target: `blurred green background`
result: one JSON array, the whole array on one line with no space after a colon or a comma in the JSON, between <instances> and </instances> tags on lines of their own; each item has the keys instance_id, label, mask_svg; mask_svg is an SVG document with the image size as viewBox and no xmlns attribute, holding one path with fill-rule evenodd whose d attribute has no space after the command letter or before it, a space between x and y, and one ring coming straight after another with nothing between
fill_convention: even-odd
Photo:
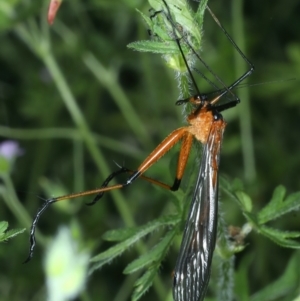
<instances>
[{"instance_id":1,"label":"blurred green background","mask_svg":"<svg viewBox=\"0 0 300 301\"><path fill-rule=\"evenodd\" d=\"M47 2L14 0L0 3L0 140L12 139L18 141L24 152L16 161L10 176L1 182L1 220L7 220L12 228L30 227L31 220L44 198L99 187L107 175L116 169L114 161L134 169L170 131L184 124L181 109L174 105L179 93L173 72L165 66L159 55L135 52L125 47L129 42L148 39L147 30L135 8L147 14L150 7L147 1L130 0L64 1L52 28L46 24ZM253 199L258 210L268 202L275 187L282 183L290 194L300 189L300 141L299 137L300 103L299 77L300 71L300 1L236 1L225 2L210 0L209 6L255 66L255 71L248 82L250 87L236 90L243 103L224 115L228 123L224 139L221 162L221 173L232 179L239 178L244 182L245 190ZM0 246L0 300L43 300L44 289L42 255L44 238L54 235L60 225L75 219L80 223L86 244L93 247L93 254L105 250L110 244L103 242L100 236L107 230L135 224L140 225L165 212L171 212L170 199L172 195L141 181L122 191L108 194L93 208L84 205L90 198L54 206L43 216L39 225L40 234L34 260L22 266L28 250L28 231ZM247 266L249 296L281 276L293 252L282 248L254 233L247 238L248 247L236 259L237 270ZM132 289L133 278L124 276L122 272L128 262L137 256L137 251L133 249L94 274L80 300L128 300ZM241 73L244 64L237 63L235 51L210 16L206 13L202 57L227 84L232 83ZM151 289L142 300L170 300L171 278L180 241L178 236L178 243L169 252L157 281L159 289ZM173 180L169 165L176 152L172 152L152 168L149 175L171 184ZM228 224L240 226L245 222L241 213L232 202L221 195L222 206ZM289 230L299 230L300 216L297 212L275 222L273 227ZM203 84L198 76L200 90Z\"/></svg>"}]
</instances>

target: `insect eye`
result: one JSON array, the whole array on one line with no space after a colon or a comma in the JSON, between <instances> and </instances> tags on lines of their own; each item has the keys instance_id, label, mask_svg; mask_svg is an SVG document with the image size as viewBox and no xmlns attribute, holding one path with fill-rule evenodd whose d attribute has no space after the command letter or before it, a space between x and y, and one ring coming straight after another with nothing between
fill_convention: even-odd
<instances>
[{"instance_id":1,"label":"insect eye","mask_svg":"<svg viewBox=\"0 0 300 301\"><path fill-rule=\"evenodd\" d=\"M213 113L214 121L222 120L223 118L223 117L220 113L216 111L216 112Z\"/></svg>"}]
</instances>

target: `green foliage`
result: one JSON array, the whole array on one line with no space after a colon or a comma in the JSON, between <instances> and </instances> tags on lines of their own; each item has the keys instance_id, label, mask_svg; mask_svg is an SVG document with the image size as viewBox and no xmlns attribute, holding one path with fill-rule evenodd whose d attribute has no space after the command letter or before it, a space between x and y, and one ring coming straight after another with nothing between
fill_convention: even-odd
<instances>
[{"instance_id":1,"label":"green foliage","mask_svg":"<svg viewBox=\"0 0 300 301\"><path fill-rule=\"evenodd\" d=\"M158 228L164 226L168 226L172 225L177 222L178 224L178 217L169 216L165 216L157 220L153 220L153 221L141 227L133 229L125 229L110 231L104 234L104 238L110 241L123 241L117 244L104 252L101 253L91 259L92 262L95 262L91 269L93 271L99 268L108 263L117 256L121 255L125 251L135 243L146 235L152 232Z\"/></svg>"},{"instance_id":2,"label":"green foliage","mask_svg":"<svg viewBox=\"0 0 300 301\"><path fill-rule=\"evenodd\" d=\"M265 223L273 221L279 217L291 212L299 209L299 193L295 193L290 195L284 199L286 190L283 186L277 186L269 203L257 213L253 213L253 202L250 196L243 191L239 185L229 183L226 179L222 178L221 184L224 192L232 199L236 201L244 215L247 222L243 227L239 234L239 238L228 239L228 233L222 217L220 216L218 236L217 251L219 257L219 267L218 300L232 300L233 296L232 287L234 262L233 259L235 254L243 251L245 247L244 242L247 235L253 230L271 240L283 248L300 249L300 242L292 239L300 238L300 231L282 231L265 225ZM132 300L138 300L149 288L153 284L154 276L158 271L178 231L178 227L181 221L180 216L184 216L182 207L179 215L169 216L164 216L140 227L114 230L107 231L102 237L108 241L119 243L92 258L93 266L92 264L91 272L102 267L129 249L139 240L162 227L173 226L151 250L129 263L124 270L124 274L129 274L134 273L140 270L145 270L141 277L137 279L134 285L135 289L132 295ZM264 292L256 292L257 296Z\"/></svg>"},{"instance_id":3,"label":"green foliage","mask_svg":"<svg viewBox=\"0 0 300 301\"><path fill-rule=\"evenodd\" d=\"M16 236L21 233L22 233L26 230L25 228L21 229L16 229L8 230L7 232L8 226L8 222L4 221L1 221L0 224L0 242L6 242L7 240L12 238Z\"/></svg>"},{"instance_id":4,"label":"green foliage","mask_svg":"<svg viewBox=\"0 0 300 301\"><path fill-rule=\"evenodd\" d=\"M150 17L138 10L147 25L154 40L152 41L140 41L129 44L129 47L139 51L167 54L176 54L180 57L180 52L177 44L174 39L174 34L176 34L179 39L183 39L189 43L194 49L199 50L201 47L203 20L207 1L202 1L198 8L195 12L190 8L186 1L172 1L172 3L168 3L168 8L161 0L153 0L148 1L154 10L153 15ZM187 57L192 54L191 47L185 47L184 52ZM170 65L169 61L173 58L169 56L165 56L168 65ZM193 65L192 60L188 60L189 64ZM178 70L175 65L173 69ZM175 30L174 26L178 27Z\"/></svg>"},{"instance_id":5,"label":"green foliage","mask_svg":"<svg viewBox=\"0 0 300 301\"><path fill-rule=\"evenodd\" d=\"M109 231L104 234L103 238L109 241L122 241L91 259L93 263L91 269L91 273L95 270L110 262L117 256L121 255L125 251L129 249L134 244L139 240L162 227L168 227L169 229L158 244L155 245L150 251L129 263L124 270L124 274L131 274L141 270L147 269L142 276L135 281L134 286L135 288L132 295L132 300L138 300L149 288L153 284L154 278L161 266L161 264L165 257L178 231L178 227L177 226L181 220L179 216L175 215L171 216L164 216L140 227L124 229L114 230Z\"/></svg>"},{"instance_id":6,"label":"green foliage","mask_svg":"<svg viewBox=\"0 0 300 301\"><path fill-rule=\"evenodd\" d=\"M262 224L277 218L289 212L299 210L300 206L300 192L296 193L294 193L290 195L284 199L286 193L286 189L282 186L281 185L277 187L276 187L274 191L273 195L270 201L259 213L258 218L259 224Z\"/></svg>"},{"instance_id":7,"label":"green foliage","mask_svg":"<svg viewBox=\"0 0 300 301\"><path fill-rule=\"evenodd\" d=\"M0 6L0 142L9 139L17 140L23 150L12 162L0 156L1 178L0 188L1 220L8 221L12 228L29 229L32 219L43 198L99 187L108 174L116 169L114 161L134 169L171 131L182 125L182 114L174 104L179 96L190 95L188 77L175 75L173 69L185 72L170 26L161 12L151 20L148 13L149 5L145 1L77 0L63 3L53 27L46 25L46 3L31 1L2 1ZM224 222L219 228L219 235L209 292L207 299L216 300L214 292L221 291L230 299L230 295L239 300L297 300L299 296L299 173L299 86L300 46L298 37L299 19L296 1L267 3L256 0L242 3L238 0L231 3L210 0L209 5L220 21L256 67L248 88L237 89L242 104L223 115L228 122L224 139L220 169L222 173L241 180L221 184L227 193L220 194L221 216ZM28 250L28 233L14 237L0 247L1 264L0 271L1 300L45 300L42 253L49 239L63 223L68 223L75 215L93 249L94 258L106 252L105 262L114 261L93 274L79 300L128 300L133 293L133 300L171 300L172 273L181 241L179 234L183 226L183 217L190 199L181 190L175 204L175 196L140 180L131 187L107 194L93 207L85 207L83 201L78 200L62 202L63 210L57 210L58 204L50 207L41 218L37 235L37 246L34 258L29 264L22 265ZM186 37L213 71L228 85L241 75L245 67L235 56L236 52L209 15L197 13L197 2L190 2L190 7L182 9L183 1L172 1L171 14L188 33ZM170 172L167 160L175 154L171 152L152 168L149 175L172 184L174 171ZM208 91L212 88L200 76L196 76L200 91ZM240 233L234 237L229 237L227 223L240 227ZM6 222L2 223L4 237L14 232L8 232ZM136 46L142 53L125 48L128 44ZM252 83L266 83L274 80L279 82L251 87ZM154 52L169 57L166 63ZM160 10L158 2L152 1L154 10ZM147 35L147 28L152 31L151 41ZM181 29L178 25L176 31L181 37ZM187 52L188 59L192 61L194 57ZM190 165L197 165L192 157ZM103 240L98 237L107 232ZM106 232L115 228L123 230ZM233 253L238 258L234 264ZM210 73L201 68L202 74ZM235 284L235 291L231 286L233 280ZM161 222L168 216L170 221ZM183 51L190 51L185 45Z\"/></svg>"},{"instance_id":8,"label":"green foliage","mask_svg":"<svg viewBox=\"0 0 300 301\"><path fill-rule=\"evenodd\" d=\"M154 278L158 272L161 266L161 264L167 253L177 231L169 231L157 245L153 249L149 251L149 253L143 256L129 264L124 271L125 274L130 274L138 270L143 268L147 268L146 272L134 283L135 289L132 296L132 300L138 300L148 289L153 283Z\"/></svg>"},{"instance_id":9,"label":"green foliage","mask_svg":"<svg viewBox=\"0 0 300 301\"><path fill-rule=\"evenodd\" d=\"M167 66L177 72L176 77L180 86L181 97L186 98L190 95L190 89L186 64L180 51L177 42L179 41L186 60L190 69L193 69L197 58L193 48L197 53L201 48L203 22L206 5L208 0L201 1L196 11L192 10L186 1L178 0L168 3L168 7L162 0L148 0L153 9L153 13L150 17L138 10L147 25L152 40L131 42L128 47L141 52L148 52L162 54L162 58L166 61Z\"/></svg>"},{"instance_id":10,"label":"green foliage","mask_svg":"<svg viewBox=\"0 0 300 301\"><path fill-rule=\"evenodd\" d=\"M232 199L236 200L239 205L251 228L260 234L265 236L273 241L282 247L300 249L300 242L291 239L300 238L300 231L283 231L266 226L265 223L273 221L280 217L281 217L292 211L297 211L300 207L300 192L292 194L285 198L286 189L281 185L275 188L273 195L271 199L264 208L263 208L257 213L252 212L253 202L248 194L242 191L235 191L223 178L223 189Z\"/></svg>"}]
</instances>

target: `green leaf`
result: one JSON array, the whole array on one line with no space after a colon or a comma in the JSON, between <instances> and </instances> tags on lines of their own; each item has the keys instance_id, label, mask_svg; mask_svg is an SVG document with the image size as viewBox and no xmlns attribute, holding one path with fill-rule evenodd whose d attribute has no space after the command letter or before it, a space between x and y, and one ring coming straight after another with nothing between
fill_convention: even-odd
<instances>
[{"instance_id":1,"label":"green leaf","mask_svg":"<svg viewBox=\"0 0 300 301\"><path fill-rule=\"evenodd\" d=\"M168 7L160 0L148 0L156 13L150 18L138 11L147 25L152 34L152 41L140 41L129 44L128 47L142 52L150 52L162 54L164 59L169 67L177 71L184 76L187 70L180 51L176 42L176 37L181 40L181 47L190 68L192 69L195 62L195 52L191 50L191 46L196 52L200 50L202 38L203 19L206 6L207 0L203 0L199 6L197 12L193 11L186 1L180 0L172 0L167 3Z\"/></svg>"},{"instance_id":2,"label":"green leaf","mask_svg":"<svg viewBox=\"0 0 300 301\"><path fill-rule=\"evenodd\" d=\"M157 228L167 226L174 225L178 223L179 219L178 215L167 215L160 217L157 219L153 220L145 225L139 227L125 228L110 230L103 234L103 239L107 240L108 241L122 241L131 237L135 235L138 235L139 232L141 232L145 231L145 229L149 228L153 229L150 231L154 231Z\"/></svg>"},{"instance_id":3,"label":"green leaf","mask_svg":"<svg viewBox=\"0 0 300 301\"><path fill-rule=\"evenodd\" d=\"M179 54L179 49L176 43L163 43L158 41L154 41L145 40L141 41L133 42L127 45L127 47L141 52L149 52L163 54Z\"/></svg>"},{"instance_id":4,"label":"green leaf","mask_svg":"<svg viewBox=\"0 0 300 301\"><path fill-rule=\"evenodd\" d=\"M173 230L169 231L166 235L153 249L141 256L137 259L128 264L124 271L125 274L129 274L137 271L147 266L156 262L160 262L164 257L173 240L174 236L178 233L177 232L175 228Z\"/></svg>"},{"instance_id":5,"label":"green leaf","mask_svg":"<svg viewBox=\"0 0 300 301\"><path fill-rule=\"evenodd\" d=\"M273 220L291 211L298 210L300 209L300 192L294 193L290 195L284 200L286 189L282 186L278 186L274 191L271 201L260 211L258 215L258 219L260 224L263 224L271 220Z\"/></svg>"},{"instance_id":6,"label":"green leaf","mask_svg":"<svg viewBox=\"0 0 300 301\"><path fill-rule=\"evenodd\" d=\"M149 28L153 27L152 26L152 23L150 18L138 9L135 10L139 13L140 13L140 14L146 23Z\"/></svg>"},{"instance_id":7,"label":"green leaf","mask_svg":"<svg viewBox=\"0 0 300 301\"><path fill-rule=\"evenodd\" d=\"M242 191L238 191L235 193L239 201L239 204L242 210L246 212L251 212L252 210L252 201L249 195Z\"/></svg>"},{"instance_id":8,"label":"green leaf","mask_svg":"<svg viewBox=\"0 0 300 301\"><path fill-rule=\"evenodd\" d=\"M298 249L300 248L300 242L294 241L296 240L292 240L289 238L296 238L300 237L300 232L292 231L283 231L265 226L258 223L258 220L256 215L249 213L244 212L244 215L250 223L254 229L255 230L259 233L267 237L279 245L283 247Z\"/></svg>"},{"instance_id":9,"label":"green leaf","mask_svg":"<svg viewBox=\"0 0 300 301\"><path fill-rule=\"evenodd\" d=\"M243 189L243 185L240 179L235 179L231 182L230 182L224 177L220 177L220 186L222 190L242 208L242 209L246 207L247 209L247 197L245 197L244 201L246 202L245 207L241 202L241 201L237 195L237 193L242 191ZM243 200L244 195L242 194L240 196Z\"/></svg>"},{"instance_id":10,"label":"green leaf","mask_svg":"<svg viewBox=\"0 0 300 301\"><path fill-rule=\"evenodd\" d=\"M153 38L158 41L163 42L170 42L174 44L175 44L174 40L170 38L169 34L166 31L164 27L165 27L165 22L161 15L158 15L154 18L156 19L151 19L147 16L142 13L141 11L137 10L139 12L146 23L151 32Z\"/></svg>"},{"instance_id":11,"label":"green leaf","mask_svg":"<svg viewBox=\"0 0 300 301\"><path fill-rule=\"evenodd\" d=\"M0 235L2 235L2 233L3 233L7 230L8 226L8 222L6 221L1 221L0 224Z\"/></svg>"},{"instance_id":12,"label":"green leaf","mask_svg":"<svg viewBox=\"0 0 300 301\"><path fill-rule=\"evenodd\" d=\"M110 230L104 233L102 237L104 240L114 242L121 241L125 240L139 232L139 228L135 227L133 228L125 228Z\"/></svg>"},{"instance_id":13,"label":"green leaf","mask_svg":"<svg viewBox=\"0 0 300 301\"><path fill-rule=\"evenodd\" d=\"M265 226L260 226L259 230L261 234L267 237L272 240L279 245L283 247L291 248L296 249L300 249L300 242L298 242L294 240L288 239L291 238L296 238L300 237L300 232L292 231L283 231L272 228Z\"/></svg>"},{"instance_id":14,"label":"green leaf","mask_svg":"<svg viewBox=\"0 0 300 301\"><path fill-rule=\"evenodd\" d=\"M235 191L242 191L244 190L244 186L242 181L240 179L236 178L230 181L229 181L227 177L221 175L219 181L220 179L220 187L225 190L228 194L232 194L232 198L233 197L235 196L233 195Z\"/></svg>"},{"instance_id":15,"label":"green leaf","mask_svg":"<svg viewBox=\"0 0 300 301\"><path fill-rule=\"evenodd\" d=\"M164 226L168 226L176 224L180 221L179 217L168 215L169 216L164 216L145 225L137 228L137 231L133 231L132 236L122 242L95 256L90 261L96 263L91 267L90 274L95 270L100 268L104 265L112 261L116 257L120 255L125 251L129 249L132 245L145 236L160 227Z\"/></svg>"},{"instance_id":16,"label":"green leaf","mask_svg":"<svg viewBox=\"0 0 300 301\"><path fill-rule=\"evenodd\" d=\"M19 234L24 232L26 230L25 228L21 229L13 229L6 232L5 231L7 230L8 226L8 222L4 221L0 222L0 242L2 242L14 237L15 236Z\"/></svg>"},{"instance_id":17,"label":"green leaf","mask_svg":"<svg viewBox=\"0 0 300 301\"><path fill-rule=\"evenodd\" d=\"M150 269L140 278L136 281L134 291L132 295L132 301L136 301L140 299L143 295L152 285L154 278L155 277L157 273L158 267L155 268L151 269Z\"/></svg>"},{"instance_id":18,"label":"green leaf","mask_svg":"<svg viewBox=\"0 0 300 301\"><path fill-rule=\"evenodd\" d=\"M291 258L284 272L281 277L280 277L271 284L265 287L258 292L251 296L250 301L263 301L280 300L288 294L292 294L289 300L295 296L299 290L300 276L300 253L296 251Z\"/></svg>"},{"instance_id":19,"label":"green leaf","mask_svg":"<svg viewBox=\"0 0 300 301\"><path fill-rule=\"evenodd\" d=\"M199 26L199 31L202 31L203 24L204 18L204 16L208 0L204 0L200 1L197 11L194 17L196 19Z\"/></svg>"}]
</instances>

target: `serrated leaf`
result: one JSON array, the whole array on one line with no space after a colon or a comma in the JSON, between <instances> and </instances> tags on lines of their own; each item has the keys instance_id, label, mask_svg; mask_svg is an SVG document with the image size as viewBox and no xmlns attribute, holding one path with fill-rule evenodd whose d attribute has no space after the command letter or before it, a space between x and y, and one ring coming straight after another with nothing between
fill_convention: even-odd
<instances>
[{"instance_id":1,"label":"serrated leaf","mask_svg":"<svg viewBox=\"0 0 300 301\"><path fill-rule=\"evenodd\" d=\"M4 233L7 229L8 227L8 222L6 221L1 221L0 224L0 234Z\"/></svg>"},{"instance_id":2,"label":"serrated leaf","mask_svg":"<svg viewBox=\"0 0 300 301\"><path fill-rule=\"evenodd\" d=\"M158 267L155 269L151 269L146 272L142 277L137 280L134 286L135 286L134 293L133 291L132 297L132 301L136 301L140 299L143 295L151 286L153 282L155 275L156 277Z\"/></svg>"},{"instance_id":3,"label":"serrated leaf","mask_svg":"<svg viewBox=\"0 0 300 301\"><path fill-rule=\"evenodd\" d=\"M259 213L259 219L260 223L265 223L269 220L268 217L268 216L272 215L272 214L277 207L279 207L282 202L283 202L286 191L285 187L281 185L277 187L276 187L273 193L273 195L270 201Z\"/></svg>"},{"instance_id":4,"label":"serrated leaf","mask_svg":"<svg viewBox=\"0 0 300 301\"><path fill-rule=\"evenodd\" d=\"M296 238L300 237L300 232L292 231L282 231L272 228L264 226L260 226L260 233L265 236L267 237L279 245L283 247L291 248L296 249L300 249L300 242L298 242L294 240L288 239L291 238Z\"/></svg>"},{"instance_id":5,"label":"serrated leaf","mask_svg":"<svg viewBox=\"0 0 300 301\"><path fill-rule=\"evenodd\" d=\"M153 231L160 227L174 225L178 223L179 219L178 215L166 215L158 218L144 225L139 227L125 228L110 230L103 234L103 239L104 239L108 241L121 241L129 238L141 232L145 231L148 227L152 229L151 231Z\"/></svg>"},{"instance_id":6,"label":"serrated leaf","mask_svg":"<svg viewBox=\"0 0 300 301\"><path fill-rule=\"evenodd\" d=\"M283 247L286 247L295 249L299 249L300 247L300 242L294 241L296 240L292 240L289 238L296 238L300 237L300 232L292 231L283 231L262 225L258 223L258 220L256 215L249 213L243 212L244 215L250 223L255 230L259 233L267 237L273 241L274 242Z\"/></svg>"},{"instance_id":7,"label":"serrated leaf","mask_svg":"<svg viewBox=\"0 0 300 301\"><path fill-rule=\"evenodd\" d=\"M139 230L139 228L135 227L133 228L125 228L110 230L104 233L102 237L104 240L113 242L113 241L117 242L118 241L122 241L136 234Z\"/></svg>"},{"instance_id":8,"label":"serrated leaf","mask_svg":"<svg viewBox=\"0 0 300 301\"><path fill-rule=\"evenodd\" d=\"M196 44L192 47L198 50L200 48L201 38L201 34L202 24L198 24L195 18L195 14L190 8L186 1L174 0L168 3L168 7L173 19L174 24L179 24L179 27L182 28L179 32L184 32L192 37L191 40ZM164 15L168 15L168 11L161 1L156 0L152 0L148 2L157 12L157 8L162 7L158 10L164 10ZM167 27L165 30L169 28Z\"/></svg>"},{"instance_id":9,"label":"serrated leaf","mask_svg":"<svg viewBox=\"0 0 300 301\"><path fill-rule=\"evenodd\" d=\"M124 271L124 274L129 274L137 271L155 262L161 262L167 252L167 251L170 246L173 239L177 232L174 228L173 230L169 231L163 239L153 248L148 252L141 256L137 259L128 264Z\"/></svg>"},{"instance_id":10,"label":"serrated leaf","mask_svg":"<svg viewBox=\"0 0 300 301\"><path fill-rule=\"evenodd\" d=\"M128 239L127 239L103 252L92 258L91 257L91 262L96 262L100 261L105 263L102 264L104 264L111 260L120 255L140 239L146 235L153 231L153 229L152 228L148 228L143 231L141 231L137 233Z\"/></svg>"},{"instance_id":11,"label":"serrated leaf","mask_svg":"<svg viewBox=\"0 0 300 301\"><path fill-rule=\"evenodd\" d=\"M198 24L199 24L199 26L198 30L201 31L203 26L204 13L205 13L206 8L208 0L203 0L201 1L200 1L197 11L194 17L196 19Z\"/></svg>"},{"instance_id":12,"label":"serrated leaf","mask_svg":"<svg viewBox=\"0 0 300 301\"><path fill-rule=\"evenodd\" d=\"M111 261L116 257L121 255L124 251L128 250L131 246L146 235L152 232L158 228L163 226L167 226L175 224L179 222L179 217L175 218L177 216L171 215L167 215L169 216L164 216L145 225L138 228L138 231L134 235L118 244L99 254L95 256L90 260L95 263L91 268L90 274L95 270L100 268Z\"/></svg>"},{"instance_id":13,"label":"serrated leaf","mask_svg":"<svg viewBox=\"0 0 300 301\"><path fill-rule=\"evenodd\" d=\"M151 19L138 9L135 10L142 16L142 17L146 23L149 28L153 27L152 26L152 24Z\"/></svg>"},{"instance_id":14,"label":"serrated leaf","mask_svg":"<svg viewBox=\"0 0 300 301\"><path fill-rule=\"evenodd\" d=\"M137 11L139 12L146 23L151 32L153 38L157 39L162 42L165 41L169 41L169 42L173 41L173 40L168 33L172 31L170 25L166 20L165 17L162 12L157 13L154 18L150 18L138 10Z\"/></svg>"},{"instance_id":15,"label":"serrated leaf","mask_svg":"<svg viewBox=\"0 0 300 301\"><path fill-rule=\"evenodd\" d=\"M25 228L21 229L13 229L6 232L5 233L6 228L7 230L8 224L7 222L1 222L0 225L0 242L5 241L12 238L17 235L24 232L26 230ZM4 230L4 231L1 230L5 229Z\"/></svg>"},{"instance_id":16,"label":"serrated leaf","mask_svg":"<svg viewBox=\"0 0 300 301\"><path fill-rule=\"evenodd\" d=\"M286 190L283 186L278 186L274 191L272 198L268 204L260 211L258 215L258 219L260 224L263 224L271 220L273 220L291 211L298 210L300 209L300 192L295 193L290 195L284 200L284 198Z\"/></svg>"},{"instance_id":17,"label":"serrated leaf","mask_svg":"<svg viewBox=\"0 0 300 301\"><path fill-rule=\"evenodd\" d=\"M179 54L179 49L176 43L174 42L169 43L156 41L143 40L145 41L141 41L133 42L128 44L127 47L141 52L147 52L163 54Z\"/></svg>"},{"instance_id":18,"label":"serrated leaf","mask_svg":"<svg viewBox=\"0 0 300 301\"><path fill-rule=\"evenodd\" d=\"M163 2L160 0L148 0L148 1L150 5L155 11L159 11L163 9Z\"/></svg>"}]
</instances>

